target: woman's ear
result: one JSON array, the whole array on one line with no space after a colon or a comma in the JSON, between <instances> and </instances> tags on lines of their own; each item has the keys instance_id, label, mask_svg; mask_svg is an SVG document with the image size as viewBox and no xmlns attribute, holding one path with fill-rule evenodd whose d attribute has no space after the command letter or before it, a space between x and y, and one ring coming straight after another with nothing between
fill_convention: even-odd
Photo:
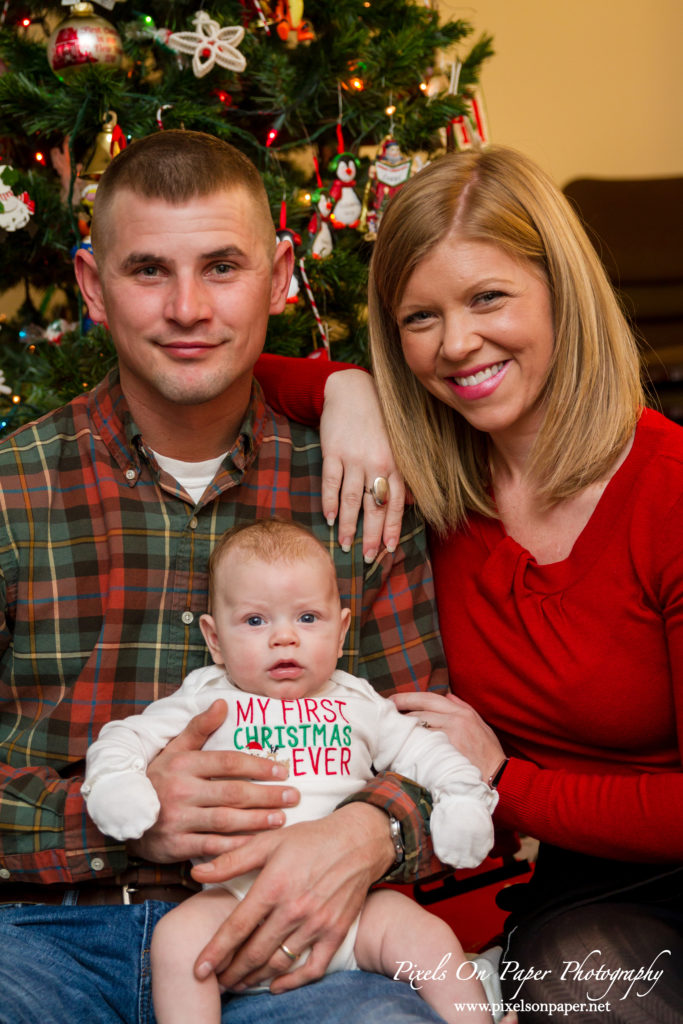
<instances>
[{"instance_id":1,"label":"woman's ear","mask_svg":"<svg viewBox=\"0 0 683 1024\"><path fill-rule=\"evenodd\" d=\"M93 253L80 247L74 256L74 270L80 291L87 305L90 317L95 323L102 323L106 321L106 315L100 273Z\"/></svg>"}]
</instances>

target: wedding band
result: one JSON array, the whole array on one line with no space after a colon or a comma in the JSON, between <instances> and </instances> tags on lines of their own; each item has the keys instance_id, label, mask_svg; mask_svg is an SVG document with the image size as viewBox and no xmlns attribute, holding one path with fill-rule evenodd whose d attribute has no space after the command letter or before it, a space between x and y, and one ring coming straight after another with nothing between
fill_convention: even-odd
<instances>
[{"instance_id":1,"label":"wedding band","mask_svg":"<svg viewBox=\"0 0 683 1024\"><path fill-rule=\"evenodd\" d=\"M289 949L284 943L280 943L279 947L286 956L293 962L299 959L299 954L296 954Z\"/></svg>"},{"instance_id":2,"label":"wedding band","mask_svg":"<svg viewBox=\"0 0 683 1024\"><path fill-rule=\"evenodd\" d=\"M379 507L383 507L387 504L389 496L389 486L387 478L383 476L377 476L370 487L364 487L364 493L371 495L375 503Z\"/></svg>"},{"instance_id":3,"label":"wedding band","mask_svg":"<svg viewBox=\"0 0 683 1024\"><path fill-rule=\"evenodd\" d=\"M419 720L419 725L426 729L430 729L431 727L430 723L424 720Z\"/></svg>"}]
</instances>

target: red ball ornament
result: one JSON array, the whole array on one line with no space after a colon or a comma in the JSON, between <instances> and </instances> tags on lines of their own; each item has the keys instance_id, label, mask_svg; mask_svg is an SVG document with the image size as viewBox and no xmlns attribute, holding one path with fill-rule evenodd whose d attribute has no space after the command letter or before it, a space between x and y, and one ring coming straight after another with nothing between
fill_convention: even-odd
<instances>
[{"instance_id":1,"label":"red ball ornament","mask_svg":"<svg viewBox=\"0 0 683 1024\"><path fill-rule=\"evenodd\" d=\"M70 15L58 25L48 41L47 56L50 67L59 78L65 81L88 65L95 63L118 67L121 62L123 51L121 40L117 31L108 21L96 15L91 3L75 3Z\"/></svg>"}]
</instances>

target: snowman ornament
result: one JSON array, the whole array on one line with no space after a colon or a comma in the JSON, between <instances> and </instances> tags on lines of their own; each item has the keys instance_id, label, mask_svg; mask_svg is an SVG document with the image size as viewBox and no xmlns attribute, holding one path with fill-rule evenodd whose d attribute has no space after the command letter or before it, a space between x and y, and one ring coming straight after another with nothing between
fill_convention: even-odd
<instances>
[{"instance_id":1,"label":"snowman ornament","mask_svg":"<svg viewBox=\"0 0 683 1024\"><path fill-rule=\"evenodd\" d=\"M331 220L334 228L355 228L359 226L362 204L355 190L356 179L359 160L350 153L342 152L333 158L328 169L337 176L330 189L330 196L334 203Z\"/></svg>"},{"instance_id":2,"label":"snowman ornament","mask_svg":"<svg viewBox=\"0 0 683 1024\"><path fill-rule=\"evenodd\" d=\"M4 174L9 168L5 165L0 165L0 227L11 233L26 226L31 215L34 211L34 205L26 192L17 197L5 182Z\"/></svg>"}]
</instances>

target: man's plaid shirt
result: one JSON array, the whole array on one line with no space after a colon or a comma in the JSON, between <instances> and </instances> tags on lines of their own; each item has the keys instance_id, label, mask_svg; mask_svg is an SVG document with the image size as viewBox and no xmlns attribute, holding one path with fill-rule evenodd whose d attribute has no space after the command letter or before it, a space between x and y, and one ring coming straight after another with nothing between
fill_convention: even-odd
<instances>
[{"instance_id":1,"label":"man's plaid shirt","mask_svg":"<svg viewBox=\"0 0 683 1024\"><path fill-rule=\"evenodd\" d=\"M364 565L360 540L347 555L341 551L321 513L321 454L317 433L273 413L264 403L257 384L239 438L198 505L161 469L135 429L115 372L91 392L9 437L0 450L0 879L68 883L120 874L130 866L124 846L103 836L87 818L80 792L85 751L107 720L127 716L177 688L186 674L210 660L197 621L207 605L207 561L216 537L235 523L275 516L294 519L311 528L333 553L343 602L353 613L341 669L368 678L380 693L429 688L445 691L446 676L434 609L432 582L423 528L408 511L400 547L392 557L384 550L373 566ZM428 852L423 846L425 806L416 807L390 775L373 781L361 797L390 810L403 821L409 871ZM174 880L178 867L137 871L141 880Z\"/></svg>"}]
</instances>

